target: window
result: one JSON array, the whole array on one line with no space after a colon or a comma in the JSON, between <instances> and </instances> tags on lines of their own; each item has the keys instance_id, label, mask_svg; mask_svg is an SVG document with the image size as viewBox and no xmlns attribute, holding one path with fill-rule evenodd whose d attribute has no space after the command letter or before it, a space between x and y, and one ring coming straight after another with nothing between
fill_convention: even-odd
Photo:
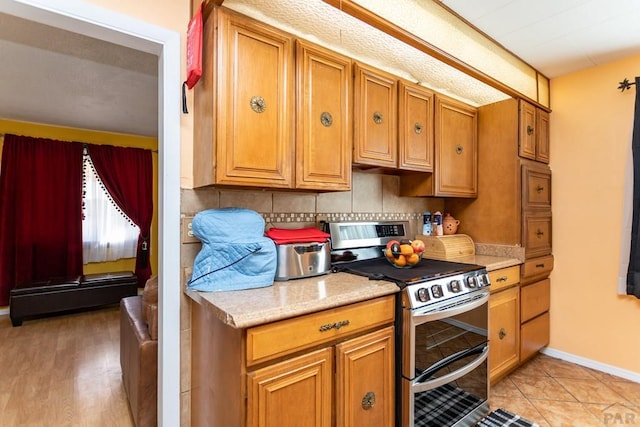
<instances>
[{"instance_id":1,"label":"window","mask_svg":"<svg viewBox=\"0 0 640 427\"><path fill-rule=\"evenodd\" d=\"M85 151L83 170L83 184L84 188L83 205L83 211L84 215L82 231L83 235L83 263L111 261L126 258L135 258L139 229L115 204L97 175L90 158Z\"/></svg>"}]
</instances>

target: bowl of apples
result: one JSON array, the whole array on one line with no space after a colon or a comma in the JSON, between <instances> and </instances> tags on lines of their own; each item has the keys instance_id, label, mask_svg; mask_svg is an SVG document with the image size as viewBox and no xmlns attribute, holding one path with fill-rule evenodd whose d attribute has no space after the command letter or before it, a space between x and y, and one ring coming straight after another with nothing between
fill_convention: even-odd
<instances>
[{"instance_id":1,"label":"bowl of apples","mask_svg":"<svg viewBox=\"0 0 640 427\"><path fill-rule=\"evenodd\" d=\"M413 240L392 240L387 243L384 253L385 258L396 268L412 268L418 264L422 258L425 247L424 242L418 239Z\"/></svg>"}]
</instances>

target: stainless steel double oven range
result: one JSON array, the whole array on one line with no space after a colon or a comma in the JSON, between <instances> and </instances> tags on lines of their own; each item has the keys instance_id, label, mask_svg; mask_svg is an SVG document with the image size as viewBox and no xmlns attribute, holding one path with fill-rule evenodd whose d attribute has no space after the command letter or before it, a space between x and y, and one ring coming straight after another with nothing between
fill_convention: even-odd
<instances>
[{"instance_id":1,"label":"stainless steel double oven range","mask_svg":"<svg viewBox=\"0 0 640 427\"><path fill-rule=\"evenodd\" d=\"M485 268L477 265L425 259L413 268L401 269L394 267L384 258L382 250L390 240L411 239L408 221L383 221L379 222L337 222L327 224L331 236L333 269L366 276L375 279L395 281L401 289L397 299L396 312L396 427L423 426L445 427L474 425L489 413L488 394L488 356L489 346L487 330L488 314L489 279Z\"/></svg>"}]
</instances>

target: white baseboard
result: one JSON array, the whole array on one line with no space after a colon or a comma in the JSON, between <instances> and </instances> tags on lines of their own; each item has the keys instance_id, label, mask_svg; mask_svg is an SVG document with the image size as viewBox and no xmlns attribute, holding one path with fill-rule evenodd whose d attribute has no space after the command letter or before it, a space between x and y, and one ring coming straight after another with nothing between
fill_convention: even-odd
<instances>
[{"instance_id":1,"label":"white baseboard","mask_svg":"<svg viewBox=\"0 0 640 427\"><path fill-rule=\"evenodd\" d=\"M5 315L9 315L9 307L7 306L3 307L0 307L0 316Z\"/></svg>"},{"instance_id":2,"label":"white baseboard","mask_svg":"<svg viewBox=\"0 0 640 427\"><path fill-rule=\"evenodd\" d=\"M640 373L624 369L607 364L582 357L551 348L548 347L541 350L541 353L556 358L560 359L586 367L623 378L640 384Z\"/></svg>"}]
</instances>

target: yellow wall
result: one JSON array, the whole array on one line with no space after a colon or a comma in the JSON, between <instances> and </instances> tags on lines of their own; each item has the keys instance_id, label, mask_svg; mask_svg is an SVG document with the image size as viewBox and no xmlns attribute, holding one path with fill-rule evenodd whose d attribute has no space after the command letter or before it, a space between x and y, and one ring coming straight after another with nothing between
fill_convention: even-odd
<instances>
[{"instance_id":1,"label":"yellow wall","mask_svg":"<svg viewBox=\"0 0 640 427\"><path fill-rule=\"evenodd\" d=\"M640 299L617 295L617 282L621 250L624 171L632 133L635 92L635 87L623 93L616 89L619 82L626 77L632 80L640 71L640 55L598 66L551 80L551 165L553 176L553 250L555 257L555 268L552 274L551 307L551 348L634 372L640 372L640 340L638 332L640 325Z\"/></svg>"},{"instance_id":2,"label":"yellow wall","mask_svg":"<svg viewBox=\"0 0 640 427\"><path fill-rule=\"evenodd\" d=\"M158 213L157 209L158 203L158 159L157 150L158 146L156 138L143 137L132 135L102 132L80 129L53 126L24 122L5 120L0 119L0 134L11 134L47 138L63 141L73 141L148 149L152 150L153 172L153 193L154 213L151 228L151 264L153 273L158 273ZM111 262L101 263L91 263L84 266L84 274L119 271L133 271L135 267L135 258ZM3 139L0 135L0 151L2 147Z\"/></svg>"}]
</instances>

